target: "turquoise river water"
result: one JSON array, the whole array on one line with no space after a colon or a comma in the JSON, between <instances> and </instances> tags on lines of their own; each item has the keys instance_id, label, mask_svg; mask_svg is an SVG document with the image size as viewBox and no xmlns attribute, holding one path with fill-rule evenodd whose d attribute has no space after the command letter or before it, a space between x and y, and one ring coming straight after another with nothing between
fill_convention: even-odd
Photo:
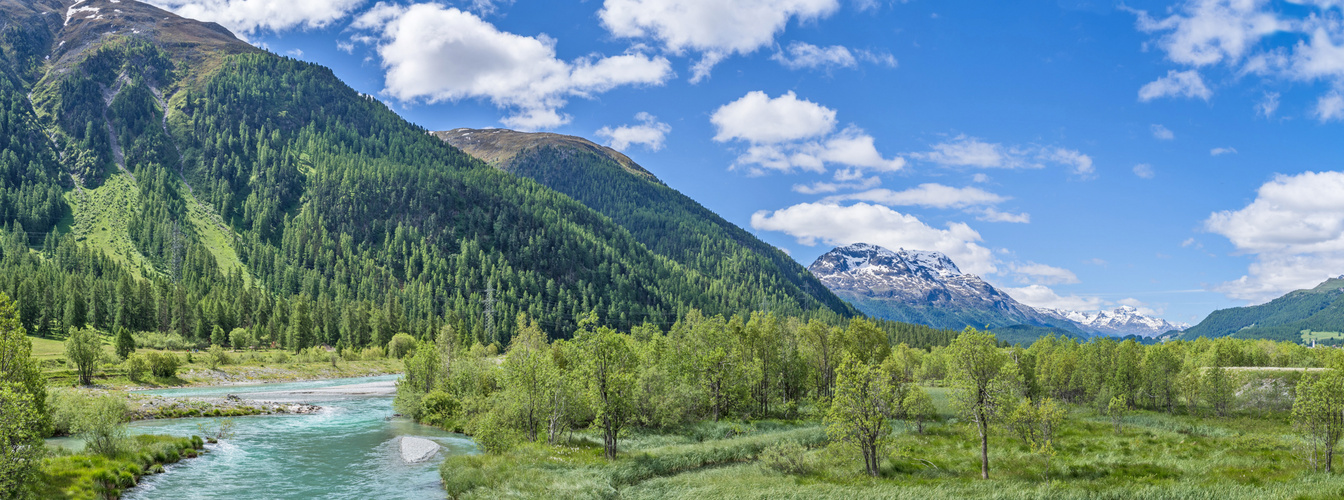
<instances>
[{"instance_id":1,"label":"turquoise river water","mask_svg":"<svg viewBox=\"0 0 1344 500\"><path fill-rule=\"evenodd\" d=\"M475 444L467 437L424 426L393 415L390 396L353 396L318 392L300 396L280 397L261 395L255 399L278 401L299 400L324 407L318 414L236 417L235 435L215 445L207 445L208 453L170 466L166 473L145 477L139 486L128 492L126 499L203 499L207 498L250 499L411 499L444 498L437 469L446 455L477 453ZM231 393L246 398L249 393L309 390L396 380L396 376L388 376L295 383L160 390L146 393L168 396L221 397ZM136 422L131 425L131 433L188 436L201 433L201 424L211 425L215 419L193 418ZM413 436L434 440L444 447L433 459L419 464L405 464L400 455L398 437Z\"/></svg>"}]
</instances>

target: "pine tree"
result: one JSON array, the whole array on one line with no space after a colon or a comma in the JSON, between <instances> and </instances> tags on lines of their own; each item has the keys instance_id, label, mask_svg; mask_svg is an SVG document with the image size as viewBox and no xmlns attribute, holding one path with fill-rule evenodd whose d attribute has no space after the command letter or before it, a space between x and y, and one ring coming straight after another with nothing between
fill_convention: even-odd
<instances>
[{"instance_id":1,"label":"pine tree","mask_svg":"<svg viewBox=\"0 0 1344 500\"><path fill-rule=\"evenodd\" d=\"M134 339L129 329L123 327L117 329L117 333L115 341L115 350L118 357L124 360L128 358L130 354L134 352L137 347Z\"/></svg>"}]
</instances>

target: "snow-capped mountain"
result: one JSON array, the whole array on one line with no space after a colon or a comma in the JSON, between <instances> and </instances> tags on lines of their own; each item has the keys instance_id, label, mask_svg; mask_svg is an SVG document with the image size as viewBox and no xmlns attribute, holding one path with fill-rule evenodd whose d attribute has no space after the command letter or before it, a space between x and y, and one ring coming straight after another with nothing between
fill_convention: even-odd
<instances>
[{"instance_id":1,"label":"snow-capped mountain","mask_svg":"<svg viewBox=\"0 0 1344 500\"><path fill-rule=\"evenodd\" d=\"M859 243L837 248L818 258L808 269L836 294L852 303L863 312L872 316L957 330L968 326L997 328L1024 324L1028 325L1060 328L1077 333L1081 333L1071 322L1043 314L1031 307L1020 303L975 275L962 273L953 261L941 253L904 249L893 251L874 245Z\"/></svg>"},{"instance_id":2,"label":"snow-capped mountain","mask_svg":"<svg viewBox=\"0 0 1344 500\"><path fill-rule=\"evenodd\" d=\"M1118 336L1137 335L1150 337L1189 327L1142 314L1136 308L1125 306L1109 311L1084 312L1036 308L1020 303L975 275L962 273L952 260L938 252L901 249L895 252L872 244L858 243L836 248L818 258L808 269L836 294L870 316L958 330L967 326L1001 328L1019 325L1055 328L1085 337L1095 335Z\"/></svg>"},{"instance_id":3,"label":"snow-capped mountain","mask_svg":"<svg viewBox=\"0 0 1344 500\"><path fill-rule=\"evenodd\" d=\"M1086 333L1114 336L1138 335L1145 337L1154 337L1173 330L1182 330L1189 328L1189 324L1173 324L1163 319L1144 315L1135 308L1128 306L1122 306L1110 311L1105 310L1088 312L1038 308L1042 313L1055 317L1069 320L1079 325Z\"/></svg>"}]
</instances>

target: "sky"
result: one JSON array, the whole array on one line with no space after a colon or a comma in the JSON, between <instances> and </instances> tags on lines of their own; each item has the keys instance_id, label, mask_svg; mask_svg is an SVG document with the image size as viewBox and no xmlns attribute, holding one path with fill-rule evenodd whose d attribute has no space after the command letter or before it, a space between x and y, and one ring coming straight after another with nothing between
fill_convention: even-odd
<instances>
[{"instance_id":1,"label":"sky","mask_svg":"<svg viewBox=\"0 0 1344 500\"><path fill-rule=\"evenodd\" d=\"M431 130L497 127L578 135L620 150L673 187L807 265L834 246L856 242L940 252L1028 305L1087 311L1126 305L1173 322L1197 323L1215 309L1260 303L1344 273L1344 1L1335 0L1256 0L963 2L855 0L589 0L583 1L149 0L183 16L220 23L256 47L332 68L352 88L377 97L408 120Z\"/></svg>"}]
</instances>

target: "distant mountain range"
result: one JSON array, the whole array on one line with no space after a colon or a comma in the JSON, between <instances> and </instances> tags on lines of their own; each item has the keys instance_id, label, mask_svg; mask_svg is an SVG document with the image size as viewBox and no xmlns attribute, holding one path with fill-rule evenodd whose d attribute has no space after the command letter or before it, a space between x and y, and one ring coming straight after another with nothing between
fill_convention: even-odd
<instances>
[{"instance_id":1,"label":"distant mountain range","mask_svg":"<svg viewBox=\"0 0 1344 500\"><path fill-rule=\"evenodd\" d=\"M1309 343L1313 340L1321 340L1333 343L1344 337L1344 275L1326 281L1312 289L1297 290L1264 304L1219 310L1211 313L1200 323L1184 331L1179 338L1194 339L1202 336L1212 338L1231 336L1237 338L1261 338Z\"/></svg>"},{"instance_id":2,"label":"distant mountain range","mask_svg":"<svg viewBox=\"0 0 1344 500\"><path fill-rule=\"evenodd\" d=\"M1016 332L1018 337L1047 333L1068 334L1082 338L1099 335L1153 337L1182 327L1161 319L1147 316L1130 307L1123 307L1110 311L1085 312L1035 308L1021 303L977 276L961 272L953 261L941 253L906 249L895 251L869 244L858 243L836 248L817 259L808 269L837 295L851 302L861 311L872 316L944 328L959 329L970 326Z\"/></svg>"}]
</instances>

